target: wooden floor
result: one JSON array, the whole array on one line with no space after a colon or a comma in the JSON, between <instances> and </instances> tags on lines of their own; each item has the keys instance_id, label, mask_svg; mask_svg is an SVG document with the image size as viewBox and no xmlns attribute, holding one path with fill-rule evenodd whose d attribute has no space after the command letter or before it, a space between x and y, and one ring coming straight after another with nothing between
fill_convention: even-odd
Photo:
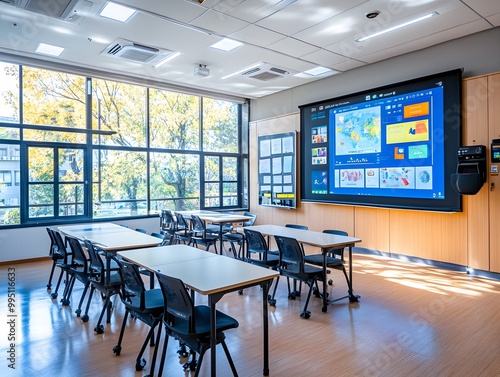
<instances>
[{"instance_id":1,"label":"wooden floor","mask_svg":"<svg viewBox=\"0 0 500 377\"><path fill-rule=\"evenodd\" d=\"M321 301L313 297L310 302L311 318L306 320L299 317L304 297L291 301L287 299L286 284L280 284L276 308L270 308L270 376L331 376L478 377L500 377L500 282L375 256L354 254L354 289L362 297L357 304L342 300L329 306L327 314L321 311ZM75 316L73 307L62 307L59 302L51 300L46 286L50 265L49 261L0 266L0 300L2 308L0 331L1 345L0 369L3 376L108 376L137 377L149 374L149 363L142 372L135 372L135 358L147 330L141 322L130 320L125 335L121 356L114 356L112 349L116 343L124 309L118 297L115 301L111 323L106 325L104 334L98 335L93 332L101 304L97 299L91 306L90 321L84 324ZM262 376L261 307L261 291L256 286L240 295L232 293L225 296L217 307L240 320L240 327L225 334L240 377ZM17 326L15 330L15 371L8 367L10 328L8 324L7 271L9 267L15 268L15 305ZM189 376L182 369L182 361L176 354L177 342L170 341L164 376ZM346 285L341 274L335 271L332 275L336 284L329 294L335 297L346 294ZM232 375L220 348L218 354L218 375L224 377ZM77 303L83 289L76 284L71 303ZM210 359L207 353L201 376L209 376ZM204 302L200 295L197 302Z\"/></svg>"}]
</instances>

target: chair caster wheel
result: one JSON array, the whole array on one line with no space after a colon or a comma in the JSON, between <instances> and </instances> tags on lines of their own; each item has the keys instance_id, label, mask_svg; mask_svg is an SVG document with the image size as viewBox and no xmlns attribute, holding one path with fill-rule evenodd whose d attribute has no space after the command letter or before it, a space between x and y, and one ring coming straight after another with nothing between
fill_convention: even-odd
<instances>
[{"instance_id":1,"label":"chair caster wheel","mask_svg":"<svg viewBox=\"0 0 500 377\"><path fill-rule=\"evenodd\" d=\"M86 314L84 314L81 318L82 322L88 322L89 318L90 317Z\"/></svg>"},{"instance_id":2,"label":"chair caster wheel","mask_svg":"<svg viewBox=\"0 0 500 377\"><path fill-rule=\"evenodd\" d=\"M121 350L121 346L117 345L113 347L113 351L117 357L118 355L119 357Z\"/></svg>"},{"instance_id":3,"label":"chair caster wheel","mask_svg":"<svg viewBox=\"0 0 500 377\"><path fill-rule=\"evenodd\" d=\"M196 369L196 361L190 361L192 362L188 362L183 365L183 369L186 371L195 371Z\"/></svg>"},{"instance_id":4,"label":"chair caster wheel","mask_svg":"<svg viewBox=\"0 0 500 377\"><path fill-rule=\"evenodd\" d=\"M349 297L349 301L352 302L359 302L359 300L360 296L354 295L350 296Z\"/></svg>"},{"instance_id":5,"label":"chair caster wheel","mask_svg":"<svg viewBox=\"0 0 500 377\"><path fill-rule=\"evenodd\" d=\"M69 306L70 304L70 300L66 299L62 299L61 302L62 305L65 306Z\"/></svg>"},{"instance_id":6,"label":"chair caster wheel","mask_svg":"<svg viewBox=\"0 0 500 377\"><path fill-rule=\"evenodd\" d=\"M308 319L310 318L311 314L309 311L303 311L300 315L301 318Z\"/></svg>"},{"instance_id":7,"label":"chair caster wheel","mask_svg":"<svg viewBox=\"0 0 500 377\"><path fill-rule=\"evenodd\" d=\"M50 295L52 299L57 299L58 294L57 293L56 291L55 293L53 293Z\"/></svg>"},{"instance_id":8,"label":"chair caster wheel","mask_svg":"<svg viewBox=\"0 0 500 377\"><path fill-rule=\"evenodd\" d=\"M77 309L75 312L76 316L79 317L80 317L81 311L81 309Z\"/></svg>"},{"instance_id":9,"label":"chair caster wheel","mask_svg":"<svg viewBox=\"0 0 500 377\"><path fill-rule=\"evenodd\" d=\"M243 294L243 290L238 290L238 294L241 295Z\"/></svg>"},{"instance_id":10,"label":"chair caster wheel","mask_svg":"<svg viewBox=\"0 0 500 377\"><path fill-rule=\"evenodd\" d=\"M327 312L327 306L323 306L322 308L322 312L325 313Z\"/></svg>"},{"instance_id":11,"label":"chair caster wheel","mask_svg":"<svg viewBox=\"0 0 500 377\"><path fill-rule=\"evenodd\" d=\"M290 300L294 300L296 299L296 295L294 291L292 294L291 292L288 296L288 297Z\"/></svg>"},{"instance_id":12,"label":"chair caster wheel","mask_svg":"<svg viewBox=\"0 0 500 377\"><path fill-rule=\"evenodd\" d=\"M274 299L269 299L269 305L275 307L276 305L276 300Z\"/></svg>"},{"instance_id":13,"label":"chair caster wheel","mask_svg":"<svg viewBox=\"0 0 500 377\"><path fill-rule=\"evenodd\" d=\"M104 329L103 325L98 325L100 326L96 326L94 329L94 331L98 334L102 334L104 333Z\"/></svg>"},{"instance_id":14,"label":"chair caster wheel","mask_svg":"<svg viewBox=\"0 0 500 377\"><path fill-rule=\"evenodd\" d=\"M331 278L328 282L328 285L333 286L333 281Z\"/></svg>"},{"instance_id":15,"label":"chair caster wheel","mask_svg":"<svg viewBox=\"0 0 500 377\"><path fill-rule=\"evenodd\" d=\"M146 364L146 360L144 358L139 361L137 361L135 367L136 371L142 371L144 368Z\"/></svg>"},{"instance_id":16,"label":"chair caster wheel","mask_svg":"<svg viewBox=\"0 0 500 377\"><path fill-rule=\"evenodd\" d=\"M52 290L51 289L52 284L51 286L51 284L47 284L47 285L46 287L48 291Z\"/></svg>"}]
</instances>

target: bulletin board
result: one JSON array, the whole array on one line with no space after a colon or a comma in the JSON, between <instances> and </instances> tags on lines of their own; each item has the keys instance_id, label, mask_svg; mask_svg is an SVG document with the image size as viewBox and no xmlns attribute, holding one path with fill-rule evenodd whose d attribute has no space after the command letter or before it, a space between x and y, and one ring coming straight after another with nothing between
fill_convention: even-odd
<instances>
[{"instance_id":1,"label":"bulletin board","mask_svg":"<svg viewBox=\"0 0 500 377\"><path fill-rule=\"evenodd\" d=\"M258 150L259 154L258 158L259 190L259 204L265 206L269 206L289 208L296 208L296 132L290 132L281 134L267 135L258 137Z\"/></svg>"}]
</instances>

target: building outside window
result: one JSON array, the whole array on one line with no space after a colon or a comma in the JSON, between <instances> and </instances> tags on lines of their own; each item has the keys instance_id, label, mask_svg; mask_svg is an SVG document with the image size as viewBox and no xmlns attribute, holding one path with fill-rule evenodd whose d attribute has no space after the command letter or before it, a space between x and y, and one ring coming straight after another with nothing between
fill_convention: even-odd
<instances>
[{"instance_id":1,"label":"building outside window","mask_svg":"<svg viewBox=\"0 0 500 377\"><path fill-rule=\"evenodd\" d=\"M0 203L0 226L36 223L147 216L166 208L174 210L206 209L223 210L245 209L248 199L244 197L242 184L248 152L240 148L242 138L247 138L248 124L243 124L242 119L248 119L246 105L233 102L109 80L98 79L31 67L0 63L0 75L8 85L0 90Z\"/></svg>"}]
</instances>

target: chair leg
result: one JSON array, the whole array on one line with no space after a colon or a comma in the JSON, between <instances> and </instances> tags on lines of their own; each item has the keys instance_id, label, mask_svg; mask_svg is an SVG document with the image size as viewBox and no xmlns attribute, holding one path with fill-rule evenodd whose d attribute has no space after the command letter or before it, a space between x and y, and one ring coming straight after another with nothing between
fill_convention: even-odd
<instances>
[{"instance_id":1,"label":"chair leg","mask_svg":"<svg viewBox=\"0 0 500 377\"><path fill-rule=\"evenodd\" d=\"M125 332L125 328L127 325L128 314L128 310L125 310L125 315L124 313L123 318L122 325L120 329L120 334L118 337L118 343L117 345L113 347L113 352L114 352L116 356L120 356L120 353L122 349L122 345L123 335Z\"/></svg>"},{"instance_id":2,"label":"chair leg","mask_svg":"<svg viewBox=\"0 0 500 377\"><path fill-rule=\"evenodd\" d=\"M61 269L61 270L56 286L55 291L51 293L51 297L52 299L56 299L58 295L58 290L60 285L62 281L63 276L65 272L65 271Z\"/></svg>"},{"instance_id":3,"label":"chair leg","mask_svg":"<svg viewBox=\"0 0 500 377\"><path fill-rule=\"evenodd\" d=\"M163 369L165 362L167 348L168 344L169 336L170 335L166 334L165 335L164 343L163 348L160 363L160 369L159 367L158 377L162 377ZM157 348L159 344L159 342L158 341L157 344ZM160 326L162 326L162 325L160 322Z\"/></svg>"},{"instance_id":4,"label":"chair leg","mask_svg":"<svg viewBox=\"0 0 500 377\"><path fill-rule=\"evenodd\" d=\"M63 306L68 306L70 303L70 298L73 288L76 279L75 275L68 274L68 278L69 278L66 283L65 288L63 292L63 296L61 300L60 301Z\"/></svg>"},{"instance_id":5,"label":"chair leg","mask_svg":"<svg viewBox=\"0 0 500 377\"><path fill-rule=\"evenodd\" d=\"M77 310L75 312L78 318L81 314L81 308L83 304L86 294L90 285L90 282L86 282L84 286L84 289L81 296Z\"/></svg>"},{"instance_id":6,"label":"chair leg","mask_svg":"<svg viewBox=\"0 0 500 377\"><path fill-rule=\"evenodd\" d=\"M81 316L81 320L84 322L88 322L89 318L88 313L90 305L93 295L95 288L91 283L91 286L88 300L86 305L85 312L83 316Z\"/></svg>"},{"instance_id":7,"label":"chair leg","mask_svg":"<svg viewBox=\"0 0 500 377\"><path fill-rule=\"evenodd\" d=\"M227 358L230 366L233 373L233 376L237 377L238 375L232 358L230 354L227 346L225 342L225 340L222 340L221 344L223 348Z\"/></svg>"},{"instance_id":8,"label":"chair leg","mask_svg":"<svg viewBox=\"0 0 500 377\"><path fill-rule=\"evenodd\" d=\"M271 298L269 300L269 305L274 306L276 306L276 301L275 296L277 289L280 277L281 276L277 276L275 284Z\"/></svg>"},{"instance_id":9,"label":"chair leg","mask_svg":"<svg viewBox=\"0 0 500 377\"><path fill-rule=\"evenodd\" d=\"M52 285L52 283L51 285L52 280L56 265L55 260L52 265L51 271L49 277L47 285L47 290L50 290Z\"/></svg>"},{"instance_id":10,"label":"chair leg","mask_svg":"<svg viewBox=\"0 0 500 377\"><path fill-rule=\"evenodd\" d=\"M108 293L102 309L96 326L94 329L95 333L102 334L104 331L104 327L101 323L105 313L108 312L107 317L108 319L110 316L110 310L109 306L111 303L110 298L110 294Z\"/></svg>"},{"instance_id":11,"label":"chair leg","mask_svg":"<svg viewBox=\"0 0 500 377\"><path fill-rule=\"evenodd\" d=\"M306 283L310 286L309 287L306 299L304 305L303 310L300 315L301 319L302 318L308 319L309 318L311 314L307 309L309 301L314 285L314 281L310 281Z\"/></svg>"},{"instance_id":12,"label":"chair leg","mask_svg":"<svg viewBox=\"0 0 500 377\"><path fill-rule=\"evenodd\" d=\"M156 361L159 346L161 337L162 328L160 319L153 324L152 329L152 334L154 334L153 330L157 327L158 327L156 339L154 352L153 353L153 357L151 363L150 372L149 377L154 377L154 372Z\"/></svg>"}]
</instances>

